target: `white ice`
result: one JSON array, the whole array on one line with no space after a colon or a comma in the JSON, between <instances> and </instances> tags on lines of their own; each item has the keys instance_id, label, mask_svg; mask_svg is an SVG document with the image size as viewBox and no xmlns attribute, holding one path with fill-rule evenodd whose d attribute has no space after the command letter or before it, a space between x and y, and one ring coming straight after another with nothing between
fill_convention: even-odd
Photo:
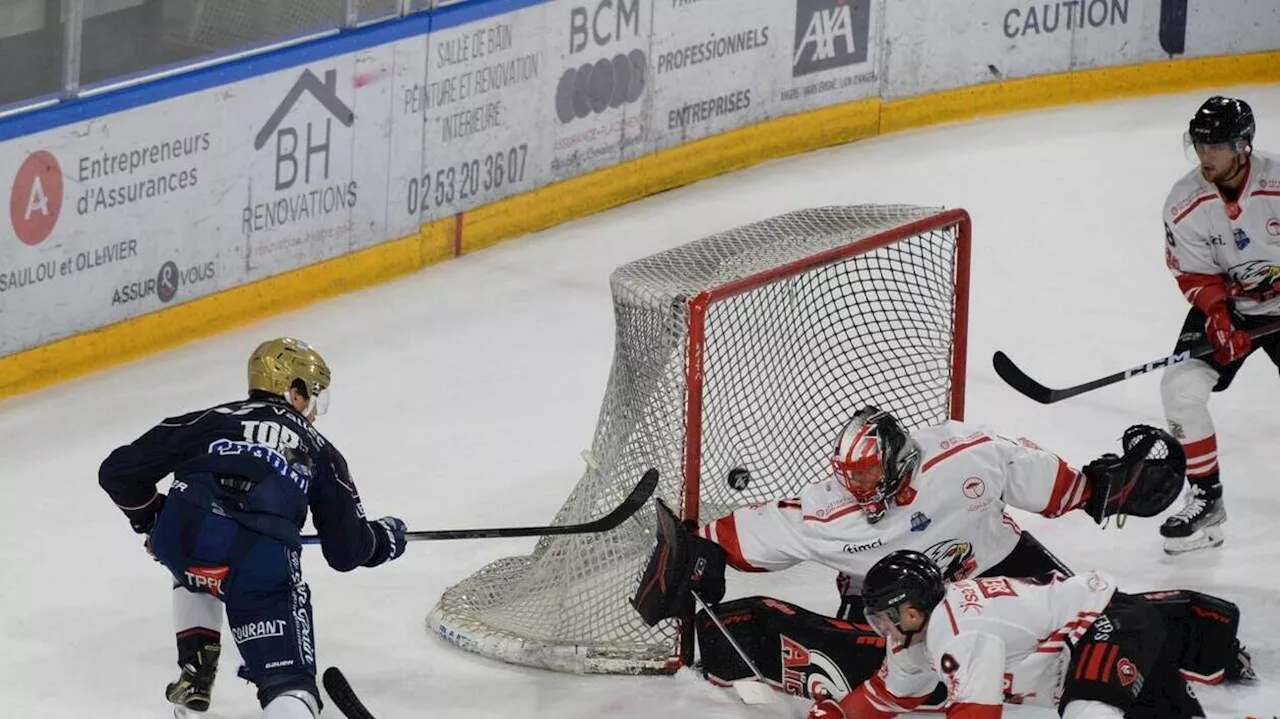
<instances>
[{"instance_id":1,"label":"white ice","mask_svg":"<svg viewBox=\"0 0 1280 719\"><path fill-rule=\"evenodd\" d=\"M305 338L326 352L334 372L334 401L320 428L345 451L372 516L396 514L418 529L546 523L578 479L610 365L613 335L607 276L624 262L734 226L806 206L872 202L931 204L968 208L975 228L967 418L1034 439L1079 465L1112 448L1124 426L1162 422L1156 376L1142 377L1056 405L1041 407L1013 392L994 375L988 358L1000 348L1049 385L1075 383L1167 353L1187 308L1164 266L1160 206L1172 182L1190 168L1179 146L1185 122L1209 91L1036 112L900 134L781 160L661 195L436 266L408 278L322 303L61 386L0 403L0 472L6 490L0 516L0 637L0 717L167 717L162 687L175 676L168 579L96 484L96 467L112 448L133 438L163 417L243 396L245 357L259 340L284 333ZM415 543L401 560L382 568L337 574L306 549L321 665L339 664L379 717L544 717L557 719L804 716L804 703L753 709L689 676L640 678L568 676L507 666L461 652L424 632L423 617L445 588L494 558L529 551L533 540ZM1021 520L1072 567L1098 567L1117 574L1131 590L1185 586L1236 600L1262 681L1255 687L1205 688L1199 693L1214 716L1280 713L1280 481L1274 461L1280 422L1275 368L1260 356L1249 362L1230 391L1213 399L1230 517L1224 548L1175 559L1161 554L1156 518L1101 532L1085 517ZM731 593L774 592L830 613L836 607L830 572L814 568L732 583ZM210 718L257 717L253 688L236 678L234 652L224 658ZM1259 120L1259 146L1280 148L1280 86L1223 88L1251 100ZM1022 708L1008 716L1054 716Z\"/></svg>"}]
</instances>

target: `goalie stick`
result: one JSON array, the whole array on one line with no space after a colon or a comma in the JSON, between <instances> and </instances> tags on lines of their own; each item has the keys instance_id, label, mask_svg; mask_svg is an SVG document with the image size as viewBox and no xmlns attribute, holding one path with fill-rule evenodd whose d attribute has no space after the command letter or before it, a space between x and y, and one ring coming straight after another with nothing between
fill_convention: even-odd
<instances>
[{"instance_id":1,"label":"goalie stick","mask_svg":"<svg viewBox=\"0 0 1280 719\"><path fill-rule=\"evenodd\" d=\"M619 526L643 506L655 491L660 475L656 468L649 468L631 492L616 508L606 515L595 520L578 524L504 528L489 528L454 530L426 530L405 532L407 541L524 537L583 534L606 532ZM301 544L320 544L319 535L302 535Z\"/></svg>"},{"instance_id":2,"label":"goalie stick","mask_svg":"<svg viewBox=\"0 0 1280 719\"><path fill-rule=\"evenodd\" d=\"M994 352L992 360L995 371L1006 383L1022 394L1042 404L1050 404L1128 379L1135 376L1192 359L1201 359L1213 354L1213 347L1206 342L1184 351L1153 360L1137 366L1077 385L1058 389L1048 388L1027 375L1002 351ZM1276 322L1248 331L1253 341L1280 332L1280 322Z\"/></svg>"},{"instance_id":3,"label":"goalie stick","mask_svg":"<svg viewBox=\"0 0 1280 719\"><path fill-rule=\"evenodd\" d=\"M322 679L324 688L335 705L347 719L375 719L356 695L349 682L337 667L330 667L325 670Z\"/></svg>"}]
</instances>

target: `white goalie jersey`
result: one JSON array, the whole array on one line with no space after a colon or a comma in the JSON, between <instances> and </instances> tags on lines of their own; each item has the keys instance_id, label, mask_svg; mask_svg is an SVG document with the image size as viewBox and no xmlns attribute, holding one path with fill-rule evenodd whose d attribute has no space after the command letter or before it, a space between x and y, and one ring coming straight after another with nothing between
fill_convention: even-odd
<instances>
[{"instance_id":1,"label":"white goalie jersey","mask_svg":"<svg viewBox=\"0 0 1280 719\"><path fill-rule=\"evenodd\" d=\"M889 651L879 673L859 686L849 704L877 712L900 713L918 706L940 680L947 685L949 711L996 707L1006 703L1058 707L1071 659L1069 645L1080 640L1106 608L1117 588L1112 577L1100 572L1092 571L1044 585L1003 577L980 578L949 584L944 600L934 610L925 629L924 643Z\"/></svg>"},{"instance_id":2,"label":"white goalie jersey","mask_svg":"<svg viewBox=\"0 0 1280 719\"><path fill-rule=\"evenodd\" d=\"M863 577L874 563L892 551L909 548L926 554L940 566L948 579L961 579L982 573L999 563L1014 549L1021 532L1005 511L1006 504L1053 518L1080 506L1086 496L1087 478L1055 454L1040 449L1028 440L1010 440L976 426L952 421L910 433L921 449L918 468L903 484L879 523L866 522L853 495L835 477L807 486L798 497L740 509L701 528L700 535L718 543L726 552L730 565L741 571L770 571L783 569L803 561L813 561L850 575L851 591L859 591Z\"/></svg>"},{"instance_id":3,"label":"white goalie jersey","mask_svg":"<svg viewBox=\"0 0 1280 719\"><path fill-rule=\"evenodd\" d=\"M1164 217L1166 232L1166 263L1188 300L1194 302L1196 294L1212 276L1224 276L1227 291L1236 309L1246 315L1280 315L1280 161L1255 152L1250 161L1249 175L1236 202L1226 202L1215 187L1203 179L1197 167L1174 185L1165 204Z\"/></svg>"}]
</instances>

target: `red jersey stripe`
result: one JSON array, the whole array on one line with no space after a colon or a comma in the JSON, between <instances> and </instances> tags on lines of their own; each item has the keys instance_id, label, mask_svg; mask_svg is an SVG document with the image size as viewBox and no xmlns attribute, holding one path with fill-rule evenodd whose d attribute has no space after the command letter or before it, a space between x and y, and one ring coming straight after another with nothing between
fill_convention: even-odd
<instances>
[{"instance_id":1,"label":"red jersey stripe","mask_svg":"<svg viewBox=\"0 0 1280 719\"><path fill-rule=\"evenodd\" d=\"M752 572L762 572L767 570L755 567L749 563L743 555L736 527L736 521L734 513L715 521L713 533L718 544L725 550L729 564L739 571Z\"/></svg>"},{"instance_id":2,"label":"red jersey stripe","mask_svg":"<svg viewBox=\"0 0 1280 719\"><path fill-rule=\"evenodd\" d=\"M1221 199L1216 193L1211 195L1203 195L1198 197L1194 200L1180 213L1173 218L1173 223L1177 224L1182 221L1186 217L1200 205L1207 201Z\"/></svg>"},{"instance_id":3,"label":"red jersey stripe","mask_svg":"<svg viewBox=\"0 0 1280 719\"><path fill-rule=\"evenodd\" d=\"M981 444L991 441L991 437L983 436L974 440L954 446L935 456L922 465L920 472L927 472L931 467L957 453Z\"/></svg>"}]
</instances>

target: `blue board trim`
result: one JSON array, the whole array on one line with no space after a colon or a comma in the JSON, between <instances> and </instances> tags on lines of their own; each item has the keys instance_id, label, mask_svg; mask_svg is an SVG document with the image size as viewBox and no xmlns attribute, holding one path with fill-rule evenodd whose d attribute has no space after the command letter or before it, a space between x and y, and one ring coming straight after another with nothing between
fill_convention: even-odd
<instances>
[{"instance_id":1,"label":"blue board trim","mask_svg":"<svg viewBox=\"0 0 1280 719\"><path fill-rule=\"evenodd\" d=\"M0 119L0 141L10 140L181 96L419 35L483 20L552 0L475 0L336 34L194 70L89 97L69 101Z\"/></svg>"}]
</instances>

